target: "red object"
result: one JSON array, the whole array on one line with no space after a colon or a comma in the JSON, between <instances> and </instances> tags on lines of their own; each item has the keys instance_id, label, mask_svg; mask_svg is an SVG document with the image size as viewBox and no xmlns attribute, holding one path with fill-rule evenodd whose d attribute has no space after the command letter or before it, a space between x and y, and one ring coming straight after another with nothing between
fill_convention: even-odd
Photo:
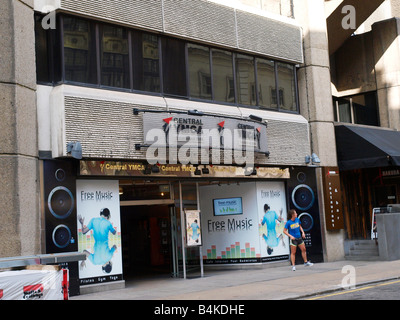
<instances>
[{"instance_id":1,"label":"red object","mask_svg":"<svg viewBox=\"0 0 400 320\"><path fill-rule=\"evenodd\" d=\"M168 124L170 123L170 121L174 118L172 117L168 118L162 120Z\"/></svg>"},{"instance_id":2,"label":"red object","mask_svg":"<svg viewBox=\"0 0 400 320\"><path fill-rule=\"evenodd\" d=\"M23 292L38 291L43 292L44 288L42 284L35 284L37 285L32 285L24 286L23 288Z\"/></svg>"},{"instance_id":3,"label":"red object","mask_svg":"<svg viewBox=\"0 0 400 320\"><path fill-rule=\"evenodd\" d=\"M68 300L69 298L69 293L68 295L69 289L68 274L68 270L66 269L62 269L63 273L63 279L62 284L63 296L64 300Z\"/></svg>"}]
</instances>

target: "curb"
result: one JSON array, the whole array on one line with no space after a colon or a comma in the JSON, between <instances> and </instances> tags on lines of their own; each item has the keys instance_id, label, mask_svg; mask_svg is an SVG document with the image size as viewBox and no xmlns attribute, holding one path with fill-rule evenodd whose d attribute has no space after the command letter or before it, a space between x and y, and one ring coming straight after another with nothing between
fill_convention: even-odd
<instances>
[{"instance_id":1,"label":"curb","mask_svg":"<svg viewBox=\"0 0 400 320\"><path fill-rule=\"evenodd\" d=\"M327 294L336 292L350 290L345 288L338 286L338 288L327 289L316 291L312 293L308 293L303 295L295 296L297 297L285 298L281 300L299 300L304 299L308 297L312 297L314 296ZM362 282L358 284L352 289L351 290L353 290L366 286L378 283L386 282L400 279L400 276L396 276L398 277L393 277L374 280Z\"/></svg>"}]
</instances>

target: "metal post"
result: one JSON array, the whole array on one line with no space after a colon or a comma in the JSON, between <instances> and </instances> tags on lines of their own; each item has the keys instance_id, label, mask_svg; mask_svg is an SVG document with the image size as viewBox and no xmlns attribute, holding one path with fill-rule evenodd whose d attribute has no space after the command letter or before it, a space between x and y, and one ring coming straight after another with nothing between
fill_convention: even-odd
<instances>
[{"instance_id":1,"label":"metal post","mask_svg":"<svg viewBox=\"0 0 400 320\"><path fill-rule=\"evenodd\" d=\"M186 279L186 268L185 241L185 231L184 233L185 227L185 222L183 208L182 189L181 181L179 181L179 188L180 204L180 208L181 228L181 232L182 246L182 250L183 270L183 278Z\"/></svg>"},{"instance_id":2,"label":"metal post","mask_svg":"<svg viewBox=\"0 0 400 320\"><path fill-rule=\"evenodd\" d=\"M203 245L199 246L200 263L201 273L201 277L204 277L204 272L203 259L203 255L202 246ZM201 217L200 202L199 195L199 189L198 182L196 182L196 190L197 196L196 194L197 200L197 210L199 210L200 212L200 219Z\"/></svg>"}]
</instances>

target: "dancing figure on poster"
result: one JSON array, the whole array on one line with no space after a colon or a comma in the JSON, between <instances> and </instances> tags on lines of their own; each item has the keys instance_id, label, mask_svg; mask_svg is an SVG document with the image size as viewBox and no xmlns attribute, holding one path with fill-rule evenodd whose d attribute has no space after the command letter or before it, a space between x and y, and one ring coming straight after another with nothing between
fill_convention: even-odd
<instances>
[{"instance_id":1,"label":"dancing figure on poster","mask_svg":"<svg viewBox=\"0 0 400 320\"><path fill-rule=\"evenodd\" d=\"M116 230L115 229L109 220L111 216L109 208L104 208L100 210L100 217L92 218L87 226L84 225L84 218L78 215L78 219L81 224L82 228L82 233L85 234L91 230L93 231L94 245L94 252L92 253L86 250L84 250L88 260L94 265L101 265L104 273L110 273L112 269L112 264L111 260L113 256L116 251L117 247L115 244L110 249L109 244L109 233L116 234ZM85 261L81 262L81 267L85 267Z\"/></svg>"},{"instance_id":2,"label":"dancing figure on poster","mask_svg":"<svg viewBox=\"0 0 400 320\"><path fill-rule=\"evenodd\" d=\"M191 236L192 240L198 243L199 239L200 232L199 231L199 227L197 219L195 219L193 223L189 226L188 230L192 230L192 234Z\"/></svg>"},{"instance_id":3,"label":"dancing figure on poster","mask_svg":"<svg viewBox=\"0 0 400 320\"><path fill-rule=\"evenodd\" d=\"M264 208L265 213L261 222L261 226L262 225L266 224L267 228L267 234L263 233L262 237L265 241L267 245L267 252L270 256L272 253L274 248L278 246L281 240L283 247L287 247L286 246L283 239L283 234L277 235L276 228L277 223L281 223L283 221L282 214L282 210L281 208L279 216L275 211L271 210L269 205L265 203Z\"/></svg>"}]
</instances>

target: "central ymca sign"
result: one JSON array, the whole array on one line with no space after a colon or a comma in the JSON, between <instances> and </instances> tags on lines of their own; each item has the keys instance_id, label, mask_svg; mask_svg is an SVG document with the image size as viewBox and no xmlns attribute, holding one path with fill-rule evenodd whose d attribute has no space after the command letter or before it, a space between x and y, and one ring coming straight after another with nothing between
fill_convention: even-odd
<instances>
[{"instance_id":1,"label":"central ymca sign","mask_svg":"<svg viewBox=\"0 0 400 320\"><path fill-rule=\"evenodd\" d=\"M152 112L143 112L144 145L148 147L146 154L146 158L150 164L160 163L179 164L233 164L250 166L254 165L254 152L268 154L267 147L267 140L266 123L243 119L225 118L207 115L200 116L176 113ZM220 156L223 152L223 162Z\"/></svg>"}]
</instances>

